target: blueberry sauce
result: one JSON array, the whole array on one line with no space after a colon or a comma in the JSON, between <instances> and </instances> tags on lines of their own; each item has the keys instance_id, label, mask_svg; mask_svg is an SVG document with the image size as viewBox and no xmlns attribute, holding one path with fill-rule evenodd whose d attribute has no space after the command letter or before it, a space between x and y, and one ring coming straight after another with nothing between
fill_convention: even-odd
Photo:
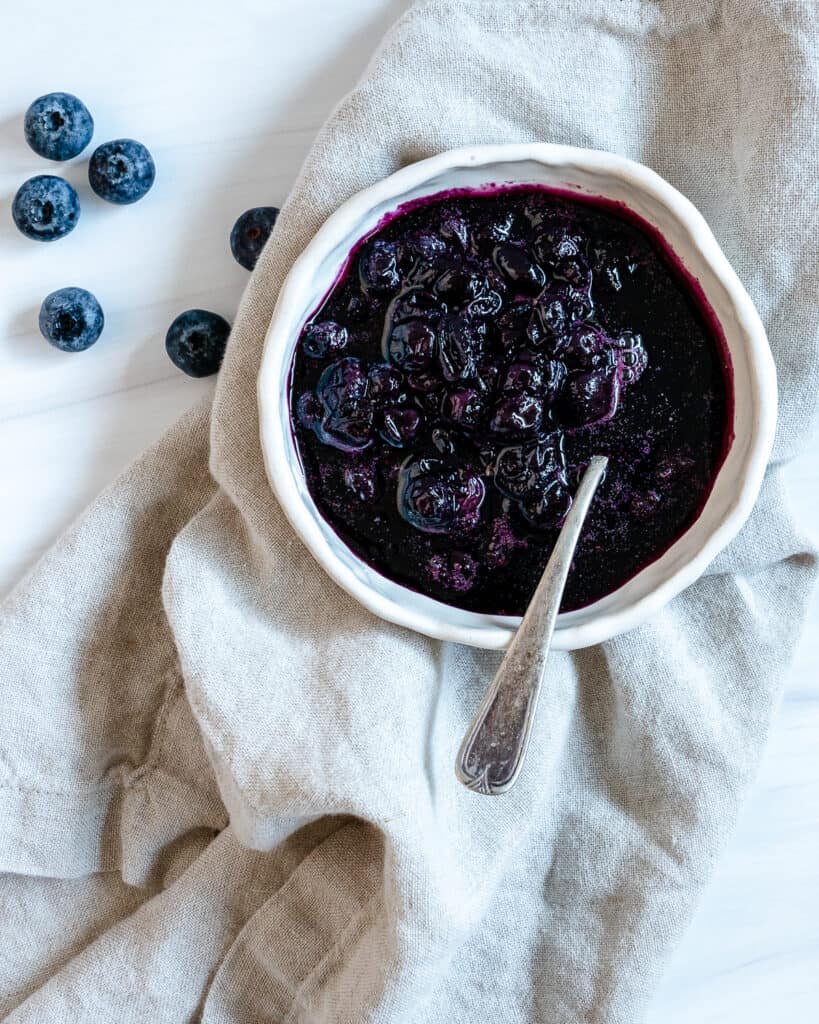
<instances>
[{"instance_id":1,"label":"blueberry sauce","mask_svg":"<svg viewBox=\"0 0 819 1024\"><path fill-rule=\"evenodd\" d=\"M483 613L522 614L538 582L580 477L592 454L607 454L611 462L582 534L564 597L563 611L582 607L613 591L662 554L697 519L732 439L731 367L722 333L700 290L653 228L619 204L527 186L495 186L489 189L451 191L405 204L356 245L332 289L302 330L291 369L291 417L309 491L322 515L351 549L386 577L452 605Z\"/></svg>"}]
</instances>

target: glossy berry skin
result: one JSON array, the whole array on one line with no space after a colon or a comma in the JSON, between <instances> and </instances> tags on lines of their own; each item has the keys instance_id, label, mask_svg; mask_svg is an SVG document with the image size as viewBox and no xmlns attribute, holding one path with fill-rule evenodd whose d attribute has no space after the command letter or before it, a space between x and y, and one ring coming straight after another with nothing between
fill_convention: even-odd
<instances>
[{"instance_id":1,"label":"glossy berry skin","mask_svg":"<svg viewBox=\"0 0 819 1024\"><path fill-rule=\"evenodd\" d=\"M38 175L26 181L18 190L12 203L12 216L15 224L22 234L33 240L48 242L63 238L73 230L80 216L80 204L78 196L73 187L61 177L50 175Z\"/></svg>"},{"instance_id":2,"label":"glossy berry skin","mask_svg":"<svg viewBox=\"0 0 819 1024\"><path fill-rule=\"evenodd\" d=\"M221 365L230 331L230 324L217 313L200 309L190 309L177 316L168 329L165 342L166 351L174 364L187 375L197 378L205 377L216 373Z\"/></svg>"},{"instance_id":3,"label":"glossy berry skin","mask_svg":"<svg viewBox=\"0 0 819 1024\"><path fill-rule=\"evenodd\" d=\"M155 180L155 165L150 153L144 145L132 139L117 139L103 144L95 149L89 162L88 175L91 188L100 198L115 204L124 205L137 202L149 191Z\"/></svg>"},{"instance_id":4,"label":"glossy berry skin","mask_svg":"<svg viewBox=\"0 0 819 1024\"><path fill-rule=\"evenodd\" d=\"M250 208L240 215L231 230L230 241L231 252L238 263L247 270L253 270L278 218L279 208L272 206Z\"/></svg>"},{"instance_id":5,"label":"glossy berry skin","mask_svg":"<svg viewBox=\"0 0 819 1024\"><path fill-rule=\"evenodd\" d=\"M348 332L346 328L333 321L312 323L306 328L302 344L305 352L310 356L317 359L330 355L338 355L344 350L348 341Z\"/></svg>"},{"instance_id":6,"label":"glossy berry skin","mask_svg":"<svg viewBox=\"0 0 819 1024\"><path fill-rule=\"evenodd\" d=\"M44 338L57 349L66 352L83 352L97 341L103 329L104 319L102 308L93 294L79 287L66 287L50 293L43 302L39 314L39 329Z\"/></svg>"},{"instance_id":7,"label":"glossy berry skin","mask_svg":"<svg viewBox=\"0 0 819 1024\"><path fill-rule=\"evenodd\" d=\"M29 106L24 118L24 132L27 143L39 156L56 161L64 161L79 155L92 139L94 125L93 118L83 103L74 95L63 92L54 92L39 97Z\"/></svg>"}]
</instances>

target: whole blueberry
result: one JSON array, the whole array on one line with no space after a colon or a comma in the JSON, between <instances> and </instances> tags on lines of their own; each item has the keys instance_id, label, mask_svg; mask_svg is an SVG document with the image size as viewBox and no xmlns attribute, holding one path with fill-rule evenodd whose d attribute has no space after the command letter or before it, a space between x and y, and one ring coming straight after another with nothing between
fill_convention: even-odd
<instances>
[{"instance_id":1,"label":"whole blueberry","mask_svg":"<svg viewBox=\"0 0 819 1024\"><path fill-rule=\"evenodd\" d=\"M205 377L217 372L222 362L230 330L230 326L225 319L216 313L200 309L190 309L177 316L168 329L165 344L166 350L173 363L191 377Z\"/></svg>"},{"instance_id":2,"label":"whole blueberry","mask_svg":"<svg viewBox=\"0 0 819 1024\"><path fill-rule=\"evenodd\" d=\"M101 334L104 324L103 310L95 296L86 290L78 287L66 287L50 293L43 302L39 314L39 328L44 338L55 347L66 352L76 352L83 351L95 343Z\"/></svg>"},{"instance_id":3,"label":"whole blueberry","mask_svg":"<svg viewBox=\"0 0 819 1024\"><path fill-rule=\"evenodd\" d=\"M12 203L12 215L16 226L25 236L31 239L46 242L61 238L68 234L75 226L80 214L80 205L78 195L72 186L62 178L51 175L38 175L26 181L18 190Z\"/></svg>"},{"instance_id":4,"label":"whole blueberry","mask_svg":"<svg viewBox=\"0 0 819 1024\"><path fill-rule=\"evenodd\" d=\"M95 193L103 199L116 204L131 204L142 198L152 186L155 178L155 165L150 153L144 145L132 139L118 139L103 144L96 148L90 159L88 171L89 182Z\"/></svg>"},{"instance_id":5,"label":"whole blueberry","mask_svg":"<svg viewBox=\"0 0 819 1024\"><path fill-rule=\"evenodd\" d=\"M249 209L239 216L232 229L230 236L230 245L232 253L237 262L246 269L253 270L260 254L270 235L279 213L279 209L273 206L264 206Z\"/></svg>"},{"instance_id":6,"label":"whole blueberry","mask_svg":"<svg viewBox=\"0 0 819 1024\"><path fill-rule=\"evenodd\" d=\"M24 132L27 143L39 155L50 160L63 161L77 156L90 142L93 132L94 122L87 108L76 96L63 92L54 92L41 96L33 101L26 112L24 120Z\"/></svg>"}]
</instances>

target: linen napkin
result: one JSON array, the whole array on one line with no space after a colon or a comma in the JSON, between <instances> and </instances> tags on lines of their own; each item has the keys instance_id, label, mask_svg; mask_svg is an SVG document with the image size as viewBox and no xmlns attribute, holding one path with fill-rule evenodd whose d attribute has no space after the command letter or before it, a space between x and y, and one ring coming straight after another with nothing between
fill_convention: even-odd
<instances>
[{"instance_id":1,"label":"linen napkin","mask_svg":"<svg viewBox=\"0 0 819 1024\"><path fill-rule=\"evenodd\" d=\"M783 498L781 469L805 440L815 415L819 367L816 315L816 36L808 4L778 0L492 2L437 0L415 4L391 31L363 78L322 129L243 297L212 407L196 408L96 501L0 609L0 872L0 1011L9 1022L378 1022L631 1023L641 1019L662 965L681 933L753 779L816 572L809 546L796 530ZM527 766L515 790L493 801L464 790L453 777L454 752L500 656L431 640L379 621L335 587L296 539L271 494L260 458L255 392L262 342L284 275L317 228L342 200L409 161L466 143L538 140L603 148L645 161L701 208L763 315L779 369L781 414L774 458L751 521L701 580L641 628L592 650L552 655Z\"/></svg>"}]
</instances>

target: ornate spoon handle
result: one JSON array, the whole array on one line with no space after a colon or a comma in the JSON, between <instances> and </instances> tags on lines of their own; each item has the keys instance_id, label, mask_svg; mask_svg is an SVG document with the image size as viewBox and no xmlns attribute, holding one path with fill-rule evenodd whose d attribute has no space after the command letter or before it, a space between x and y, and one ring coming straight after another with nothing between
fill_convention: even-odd
<instances>
[{"instance_id":1,"label":"ornate spoon handle","mask_svg":"<svg viewBox=\"0 0 819 1024\"><path fill-rule=\"evenodd\" d=\"M555 624L574 551L593 497L604 474L608 460L600 455L590 461L543 574L520 626L485 696L461 745L456 762L456 773L460 781L470 789L485 795L500 795L514 784L523 763Z\"/></svg>"}]
</instances>

